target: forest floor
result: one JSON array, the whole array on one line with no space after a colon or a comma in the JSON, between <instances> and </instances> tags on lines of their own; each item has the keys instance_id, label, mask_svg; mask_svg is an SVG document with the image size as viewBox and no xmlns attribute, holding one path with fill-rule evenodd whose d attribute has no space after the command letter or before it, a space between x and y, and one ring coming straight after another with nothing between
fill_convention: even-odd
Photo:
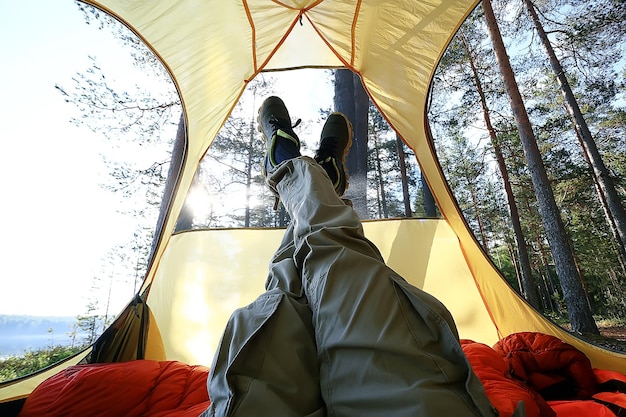
<instances>
[{"instance_id":1,"label":"forest floor","mask_svg":"<svg viewBox=\"0 0 626 417\"><path fill-rule=\"evenodd\" d=\"M581 338L591 343L605 348L611 350L621 352L626 352L626 323L617 323L609 321L606 322L602 321L597 323L598 328L600 332L600 335L585 334ZM570 329L568 325L563 325L564 328L569 331Z\"/></svg>"},{"instance_id":2,"label":"forest floor","mask_svg":"<svg viewBox=\"0 0 626 417\"><path fill-rule=\"evenodd\" d=\"M619 325L615 324L611 325L602 325L601 322L598 326L600 331L601 336L595 336L587 338L593 343L615 350L622 352L626 352L626 325Z\"/></svg>"}]
</instances>

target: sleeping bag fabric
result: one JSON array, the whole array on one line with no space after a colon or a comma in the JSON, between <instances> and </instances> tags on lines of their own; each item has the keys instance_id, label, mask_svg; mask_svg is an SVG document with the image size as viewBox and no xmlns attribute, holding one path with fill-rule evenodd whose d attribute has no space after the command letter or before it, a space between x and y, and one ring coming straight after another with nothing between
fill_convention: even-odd
<instances>
[{"instance_id":1,"label":"sleeping bag fabric","mask_svg":"<svg viewBox=\"0 0 626 417\"><path fill-rule=\"evenodd\" d=\"M19 417L60 417L65 416L118 417L197 417L209 404L206 382L208 371L208 367L187 365L176 361L160 361L139 360L128 362L72 366L48 379L38 386L27 399Z\"/></svg>"}]
</instances>

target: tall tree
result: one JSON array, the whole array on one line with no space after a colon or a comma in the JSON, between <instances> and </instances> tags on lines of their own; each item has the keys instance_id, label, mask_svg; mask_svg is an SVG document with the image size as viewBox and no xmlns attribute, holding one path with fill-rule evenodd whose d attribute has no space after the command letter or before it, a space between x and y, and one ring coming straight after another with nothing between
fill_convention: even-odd
<instances>
[{"instance_id":1,"label":"tall tree","mask_svg":"<svg viewBox=\"0 0 626 417\"><path fill-rule=\"evenodd\" d=\"M244 93L201 162L202 182L206 184L213 184L206 202L212 205L211 210L205 210L204 218L197 218L198 224L204 227L210 226L247 227L253 226L262 227L271 226L275 216L268 216L267 208L270 195L260 173L260 169L265 151L264 143L260 139L256 121L258 106L262 99L273 92L275 79L261 76L251 81ZM253 196L263 196L259 199L252 198Z\"/></svg>"},{"instance_id":2,"label":"tall tree","mask_svg":"<svg viewBox=\"0 0 626 417\"><path fill-rule=\"evenodd\" d=\"M359 76L347 69L336 69L335 74L335 84L334 105L335 111L344 113L352 123L353 131L353 143L347 158L346 164L349 177L349 186L346 196L352 200L355 211L363 218L367 218L367 144L368 136L367 132L368 120L369 99L363 87Z\"/></svg>"},{"instance_id":3,"label":"tall tree","mask_svg":"<svg viewBox=\"0 0 626 417\"><path fill-rule=\"evenodd\" d=\"M378 218L389 218L388 198L388 194L386 190L385 177L386 175L383 169L381 161L382 161L380 138L375 132L372 136L373 158L376 182L378 214Z\"/></svg>"},{"instance_id":4,"label":"tall tree","mask_svg":"<svg viewBox=\"0 0 626 417\"><path fill-rule=\"evenodd\" d=\"M396 147L398 156L399 166L401 178L404 213L404 217L412 217L412 212L410 202L409 186L408 177L408 173L406 159L406 155L404 151L404 143L401 138L397 133L396 136Z\"/></svg>"},{"instance_id":5,"label":"tall tree","mask_svg":"<svg viewBox=\"0 0 626 417\"><path fill-rule=\"evenodd\" d=\"M438 216L437 204L431 189L424 175L420 169L419 180L421 193L420 197L421 197L425 217L430 218L437 218ZM431 125L430 121L426 125L429 140L433 140L433 134L431 129Z\"/></svg>"},{"instance_id":6,"label":"tall tree","mask_svg":"<svg viewBox=\"0 0 626 417\"><path fill-rule=\"evenodd\" d=\"M123 306L134 293L143 279L148 263L156 220L170 160L173 133L181 111L179 98L174 85L167 72L158 59L135 35L117 20L88 5L77 3L88 24L97 24L120 42L120 61L126 59L141 71L142 81L150 81L150 89L135 86L130 88L107 74L106 62L100 63L96 57L90 57L91 65L73 78L71 84L54 86L65 99L79 110L79 114L71 122L92 130L99 141L102 163L107 167L106 175L99 185L117 199L119 218L133 225L127 229L128 234L120 233L102 260L101 271L93 280L90 299L103 301L99 303L89 302L88 309L103 313L105 317ZM123 294L118 299L115 294Z\"/></svg>"},{"instance_id":7,"label":"tall tree","mask_svg":"<svg viewBox=\"0 0 626 417\"><path fill-rule=\"evenodd\" d=\"M599 199L607 214L609 224L621 248L620 252L622 256L626 255L624 248L626 248L626 212L616 191L610 174L601 156L595 141L570 86L566 73L557 56L539 18L535 6L531 0L523 0L537 32L539 38L544 48L564 98L567 111L573 120L574 126L583 149L583 153L591 168L597 188L600 192Z\"/></svg>"},{"instance_id":8,"label":"tall tree","mask_svg":"<svg viewBox=\"0 0 626 417\"><path fill-rule=\"evenodd\" d=\"M367 207L367 169L368 147L368 119L370 104L369 97L365 90L361 80L357 74L353 73L355 112L355 117L353 122L354 135L352 147L348 156L348 162L349 170L353 170L352 179L354 186L351 195L355 208L358 213L361 207Z\"/></svg>"},{"instance_id":9,"label":"tall tree","mask_svg":"<svg viewBox=\"0 0 626 417\"><path fill-rule=\"evenodd\" d=\"M488 30L501 73L520 135L543 222L561 284L572 328L575 332L599 334L578 272L570 243L560 215L530 121L523 102L491 4L490 0L483 0L482 5Z\"/></svg>"},{"instance_id":10,"label":"tall tree","mask_svg":"<svg viewBox=\"0 0 626 417\"><path fill-rule=\"evenodd\" d=\"M455 196L459 206L464 213L467 221L486 253L490 255L492 230L489 213L493 211L492 205L496 201L488 196L492 187L490 174L485 163L485 159L488 152L486 148L463 135L460 130L451 127L446 138L449 146L440 148L439 158L446 170L446 176L452 188L456 190Z\"/></svg>"},{"instance_id":11,"label":"tall tree","mask_svg":"<svg viewBox=\"0 0 626 417\"><path fill-rule=\"evenodd\" d=\"M507 199L515 240L519 262L520 277L522 293L530 304L537 309L541 309L537 288L532 274L526 241L523 233L517 205L509 177L503 154L494 128L491 122L491 118L485 95L479 73L474 62L475 58L467 39L461 30L459 33L459 38L464 47L473 78L474 83L477 90L485 124L492 144L497 163L501 176Z\"/></svg>"},{"instance_id":12,"label":"tall tree","mask_svg":"<svg viewBox=\"0 0 626 417\"><path fill-rule=\"evenodd\" d=\"M424 213L427 218L438 218L437 205L432 192L425 177L424 177L423 173L420 173L420 181L422 194L421 196L423 201Z\"/></svg>"},{"instance_id":13,"label":"tall tree","mask_svg":"<svg viewBox=\"0 0 626 417\"><path fill-rule=\"evenodd\" d=\"M411 202L411 194L415 189L417 181L415 176L417 172L414 168L416 163L406 157L405 145L380 112L377 107L370 103L368 133L369 137L368 166L368 206L370 215L374 218L387 217L412 217Z\"/></svg>"}]
</instances>

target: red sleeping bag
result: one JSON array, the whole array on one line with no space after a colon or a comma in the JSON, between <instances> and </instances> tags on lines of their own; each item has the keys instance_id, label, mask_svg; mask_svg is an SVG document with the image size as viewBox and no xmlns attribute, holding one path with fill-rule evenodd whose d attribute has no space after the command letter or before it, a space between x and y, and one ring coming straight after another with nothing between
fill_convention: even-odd
<instances>
[{"instance_id":1,"label":"red sleeping bag","mask_svg":"<svg viewBox=\"0 0 626 417\"><path fill-rule=\"evenodd\" d=\"M474 371L483 384L487 395L502 417L510 417L519 402L524 401L527 417L610 417L626 415L626 376L613 371L593 369L589 361L582 352L552 336L536 333L515 333L501 340L494 348L468 340L461 340L463 349ZM59 417L63 416L116 417L198 417L210 404L206 385L209 369L202 366L192 366L174 361L137 360L132 362L73 366L51 377L38 386L26 400L19 417Z\"/></svg>"},{"instance_id":2,"label":"red sleeping bag","mask_svg":"<svg viewBox=\"0 0 626 417\"><path fill-rule=\"evenodd\" d=\"M617 372L592 368L590 361L583 352L553 336L534 332L520 332L508 336L499 341L492 349L486 345L468 340L462 340L462 347L476 374L483 383L487 395L494 406L498 409L500 417L510 417L518 400L524 401L526 407L527 417L610 417L626 415L626 376Z\"/></svg>"},{"instance_id":3,"label":"red sleeping bag","mask_svg":"<svg viewBox=\"0 0 626 417\"><path fill-rule=\"evenodd\" d=\"M548 400L557 399L581 399L588 398L596 392L596 381L590 361L583 352L553 336L534 332L519 332L504 338L494 345L494 350L504 356L509 368L509 375L526 383Z\"/></svg>"},{"instance_id":4,"label":"red sleeping bag","mask_svg":"<svg viewBox=\"0 0 626 417\"><path fill-rule=\"evenodd\" d=\"M162 361L138 360L128 362L72 366L46 380L35 389L27 399L19 416L24 417L96 416L109 417L163 417L196 417L209 406L207 383L208 367L187 365L177 361Z\"/></svg>"},{"instance_id":5,"label":"red sleeping bag","mask_svg":"<svg viewBox=\"0 0 626 417\"><path fill-rule=\"evenodd\" d=\"M462 347L475 373L484 385L487 396L499 413L499 417L510 417L520 400L525 403L526 417L555 417L555 413L538 393L519 380L508 377L508 365L503 356L487 345L469 340L461 340Z\"/></svg>"}]
</instances>

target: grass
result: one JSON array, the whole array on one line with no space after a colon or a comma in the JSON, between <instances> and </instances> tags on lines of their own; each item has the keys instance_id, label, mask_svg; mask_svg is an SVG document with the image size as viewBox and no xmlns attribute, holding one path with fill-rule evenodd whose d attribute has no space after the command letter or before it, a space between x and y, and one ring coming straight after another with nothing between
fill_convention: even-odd
<instances>
[{"instance_id":1,"label":"grass","mask_svg":"<svg viewBox=\"0 0 626 417\"><path fill-rule=\"evenodd\" d=\"M85 346L72 347L64 346L53 346L53 347L32 351L27 351L24 355L20 356L12 357L0 362L0 382L6 381L30 374L54 364L79 352L85 348Z\"/></svg>"}]
</instances>

